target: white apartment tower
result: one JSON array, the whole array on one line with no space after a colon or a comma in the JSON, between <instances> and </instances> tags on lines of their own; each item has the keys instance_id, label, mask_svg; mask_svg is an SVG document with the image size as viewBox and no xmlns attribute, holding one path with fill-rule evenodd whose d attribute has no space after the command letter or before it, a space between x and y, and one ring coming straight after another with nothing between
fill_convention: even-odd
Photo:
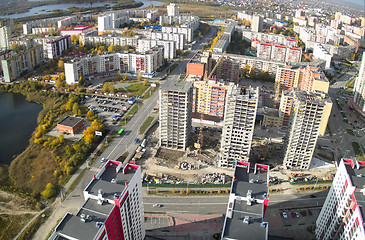
<instances>
[{"instance_id":1,"label":"white apartment tower","mask_svg":"<svg viewBox=\"0 0 365 240\"><path fill-rule=\"evenodd\" d=\"M261 16L257 15L253 15L251 23L251 30L254 32L262 32L263 30L263 18Z\"/></svg>"},{"instance_id":2,"label":"white apartment tower","mask_svg":"<svg viewBox=\"0 0 365 240\"><path fill-rule=\"evenodd\" d=\"M184 150L187 148L190 135L191 127L192 99L193 84L190 82L183 82L181 83L171 83L161 88L159 92L159 103L160 107L159 116L159 145L166 148L180 150Z\"/></svg>"},{"instance_id":3,"label":"white apartment tower","mask_svg":"<svg viewBox=\"0 0 365 240\"><path fill-rule=\"evenodd\" d=\"M316 229L315 231L316 239L326 240L337 239L351 239L355 240L365 239L364 218L364 211L363 207L365 199L365 162L348 159L341 159L335 177L320 213L316 222Z\"/></svg>"},{"instance_id":4,"label":"white apartment tower","mask_svg":"<svg viewBox=\"0 0 365 240\"><path fill-rule=\"evenodd\" d=\"M296 89L292 92L293 96L293 104L290 116L290 122L289 131L286 142L286 149L283 164L286 168L309 169L312 157L321 127L322 117L327 110L326 108L326 104L332 102L326 93L319 91L308 93L299 89Z\"/></svg>"},{"instance_id":5,"label":"white apartment tower","mask_svg":"<svg viewBox=\"0 0 365 240\"><path fill-rule=\"evenodd\" d=\"M354 101L364 113L365 111L365 51L362 56L362 59L360 68L358 76L356 79L354 87Z\"/></svg>"},{"instance_id":6,"label":"white apartment tower","mask_svg":"<svg viewBox=\"0 0 365 240\"><path fill-rule=\"evenodd\" d=\"M248 162L251 146L257 109L259 90L251 87L247 88L236 85L232 85L227 89L224 119L224 125L222 134L220 156L218 165L221 167L232 168L235 166L235 160Z\"/></svg>"},{"instance_id":7,"label":"white apartment tower","mask_svg":"<svg viewBox=\"0 0 365 240\"><path fill-rule=\"evenodd\" d=\"M177 4L171 3L168 5L167 6L167 15L170 16L179 16L180 12L179 14L179 6L175 5Z\"/></svg>"},{"instance_id":8,"label":"white apartment tower","mask_svg":"<svg viewBox=\"0 0 365 240\"><path fill-rule=\"evenodd\" d=\"M11 39L11 27L9 26L2 26L4 27L0 27L0 48L3 49L10 49L10 45L9 43Z\"/></svg>"}]
</instances>

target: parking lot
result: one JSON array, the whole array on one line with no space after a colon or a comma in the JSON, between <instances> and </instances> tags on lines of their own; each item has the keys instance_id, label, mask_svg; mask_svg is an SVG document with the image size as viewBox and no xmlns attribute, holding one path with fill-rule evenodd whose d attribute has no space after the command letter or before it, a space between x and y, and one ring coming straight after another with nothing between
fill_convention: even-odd
<instances>
[{"instance_id":1,"label":"parking lot","mask_svg":"<svg viewBox=\"0 0 365 240\"><path fill-rule=\"evenodd\" d=\"M320 211L320 208L304 208L302 209L281 209L269 210L268 213L267 220L269 221L270 231L270 235L280 237L284 237L296 239L315 239L314 231L315 229L315 223Z\"/></svg>"},{"instance_id":2,"label":"parking lot","mask_svg":"<svg viewBox=\"0 0 365 240\"><path fill-rule=\"evenodd\" d=\"M123 117L123 115L127 112L131 105L132 104L128 103L128 99L119 98L115 97L111 97L96 95L91 95L93 96L89 96L85 97L84 103L86 107L90 110L91 110L101 118L105 119L106 121L111 123L116 122Z\"/></svg>"}]
</instances>

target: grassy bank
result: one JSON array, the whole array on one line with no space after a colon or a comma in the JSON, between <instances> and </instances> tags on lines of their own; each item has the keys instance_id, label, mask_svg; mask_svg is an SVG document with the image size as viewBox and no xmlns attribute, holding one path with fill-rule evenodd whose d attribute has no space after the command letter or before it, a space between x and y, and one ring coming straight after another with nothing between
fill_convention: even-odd
<instances>
[{"instance_id":1,"label":"grassy bank","mask_svg":"<svg viewBox=\"0 0 365 240\"><path fill-rule=\"evenodd\" d=\"M154 117L150 116L147 117L147 118L141 126L139 131L141 135L142 134L148 129L148 128L154 119Z\"/></svg>"}]
</instances>

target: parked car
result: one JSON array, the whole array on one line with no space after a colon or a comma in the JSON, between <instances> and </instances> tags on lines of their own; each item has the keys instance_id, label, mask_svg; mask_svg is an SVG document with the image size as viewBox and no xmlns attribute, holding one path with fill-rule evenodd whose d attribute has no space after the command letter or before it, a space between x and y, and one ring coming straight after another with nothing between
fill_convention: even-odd
<instances>
[{"instance_id":1,"label":"parked car","mask_svg":"<svg viewBox=\"0 0 365 240\"><path fill-rule=\"evenodd\" d=\"M103 163L107 160L104 158L103 158L101 159L101 163Z\"/></svg>"},{"instance_id":2,"label":"parked car","mask_svg":"<svg viewBox=\"0 0 365 240\"><path fill-rule=\"evenodd\" d=\"M295 218L296 217L294 212L291 212L292 219L293 218Z\"/></svg>"},{"instance_id":3,"label":"parked car","mask_svg":"<svg viewBox=\"0 0 365 240\"><path fill-rule=\"evenodd\" d=\"M158 207L158 208L162 206L161 204L153 204L153 207Z\"/></svg>"},{"instance_id":4,"label":"parked car","mask_svg":"<svg viewBox=\"0 0 365 240\"><path fill-rule=\"evenodd\" d=\"M295 212L296 217L299 218L300 216L298 212Z\"/></svg>"},{"instance_id":5,"label":"parked car","mask_svg":"<svg viewBox=\"0 0 365 240\"><path fill-rule=\"evenodd\" d=\"M284 219L288 219L286 218L288 217L286 212L282 212L284 213L282 214Z\"/></svg>"}]
</instances>

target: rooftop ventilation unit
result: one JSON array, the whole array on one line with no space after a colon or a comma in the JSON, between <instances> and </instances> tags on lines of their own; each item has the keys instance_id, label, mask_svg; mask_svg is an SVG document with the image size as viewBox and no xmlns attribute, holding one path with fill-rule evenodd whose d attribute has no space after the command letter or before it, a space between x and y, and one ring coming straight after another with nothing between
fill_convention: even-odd
<instances>
[{"instance_id":1,"label":"rooftop ventilation unit","mask_svg":"<svg viewBox=\"0 0 365 240\"><path fill-rule=\"evenodd\" d=\"M245 216L243 220L243 224L244 223L250 224L251 220L249 216Z\"/></svg>"}]
</instances>

